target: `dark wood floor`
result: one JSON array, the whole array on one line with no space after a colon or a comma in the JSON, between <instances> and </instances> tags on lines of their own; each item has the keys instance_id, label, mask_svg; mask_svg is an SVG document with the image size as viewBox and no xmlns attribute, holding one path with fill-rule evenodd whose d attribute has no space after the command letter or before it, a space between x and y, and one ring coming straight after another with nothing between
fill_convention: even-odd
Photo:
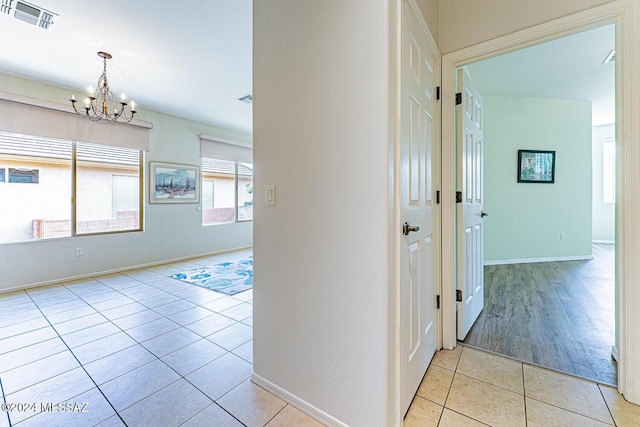
<instances>
[{"instance_id":1,"label":"dark wood floor","mask_svg":"<svg viewBox=\"0 0 640 427\"><path fill-rule=\"evenodd\" d=\"M616 364L611 355L615 329L614 282L614 245L593 244L594 260L484 266L486 306L464 341L465 344L571 374L610 384L617 384L617 371Z\"/></svg>"}]
</instances>

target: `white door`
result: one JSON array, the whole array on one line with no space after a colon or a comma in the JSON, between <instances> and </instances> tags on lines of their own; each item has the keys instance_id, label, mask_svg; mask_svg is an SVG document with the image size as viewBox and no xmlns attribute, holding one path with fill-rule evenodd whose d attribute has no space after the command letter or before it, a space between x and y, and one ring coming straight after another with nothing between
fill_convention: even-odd
<instances>
[{"instance_id":1,"label":"white door","mask_svg":"<svg viewBox=\"0 0 640 427\"><path fill-rule=\"evenodd\" d=\"M437 216L435 198L436 170L439 153L437 143L437 101L435 93L439 74L436 54L430 49L425 36L412 10L403 3L401 91L401 161L400 178L401 216L403 224L399 224L398 233L402 233L401 273L402 385L402 407L406 413L425 373L436 347L436 279L437 267L436 226Z\"/></svg>"},{"instance_id":2,"label":"white door","mask_svg":"<svg viewBox=\"0 0 640 427\"><path fill-rule=\"evenodd\" d=\"M457 206L457 257L458 261L457 284L457 339L463 340L473 325L483 308L484 300L483 259L483 196L483 103L480 95L473 85L466 69L458 69L458 91L461 95L461 104L457 105L456 113L457 133L457 191L461 193L461 199Z\"/></svg>"}]
</instances>

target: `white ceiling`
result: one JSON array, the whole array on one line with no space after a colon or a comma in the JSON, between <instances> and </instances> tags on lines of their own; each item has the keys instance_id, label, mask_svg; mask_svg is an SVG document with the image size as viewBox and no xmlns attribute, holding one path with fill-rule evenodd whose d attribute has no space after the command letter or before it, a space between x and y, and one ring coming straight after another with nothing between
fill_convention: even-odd
<instances>
[{"instance_id":1,"label":"white ceiling","mask_svg":"<svg viewBox=\"0 0 640 427\"><path fill-rule=\"evenodd\" d=\"M0 14L0 71L36 79L70 88L78 97L88 85L95 85L103 67L97 51L106 51L114 56L107 64L110 87L118 94L125 92L138 106L250 133L252 128L252 107L236 99L252 92L252 0L185 0L173 3L147 0L112 0L108 2L91 2L84 0L32 0L32 4L59 14L50 30L44 30L9 16ZM472 78L483 95L588 99L593 101L594 125L614 122L614 64L602 64L603 59L614 46L614 27L610 25L470 65Z\"/></svg>"},{"instance_id":2,"label":"white ceiling","mask_svg":"<svg viewBox=\"0 0 640 427\"><path fill-rule=\"evenodd\" d=\"M615 123L615 63L603 64L603 60L615 46L615 25L608 25L476 63L469 66L470 74L474 83L483 96L496 96L592 100L592 117L593 125Z\"/></svg>"},{"instance_id":3,"label":"white ceiling","mask_svg":"<svg viewBox=\"0 0 640 427\"><path fill-rule=\"evenodd\" d=\"M107 2L80 0L26 0L35 5L59 14L50 30L44 30L5 14L0 14L0 70L71 88L77 99L90 84L95 87L102 70L102 59L97 56L97 51L105 51L113 55L113 59L107 62L107 74L111 89L119 96L123 91L139 106L203 122L248 132L252 129L252 107L236 99L252 92L252 0L185 0L178 2L142 0L111 0Z\"/></svg>"}]
</instances>

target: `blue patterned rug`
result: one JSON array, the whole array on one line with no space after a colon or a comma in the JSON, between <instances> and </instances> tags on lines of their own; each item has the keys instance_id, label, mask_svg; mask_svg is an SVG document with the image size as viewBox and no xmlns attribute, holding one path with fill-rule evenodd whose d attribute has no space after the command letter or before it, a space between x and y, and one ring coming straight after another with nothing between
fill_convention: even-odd
<instances>
[{"instance_id":1,"label":"blue patterned rug","mask_svg":"<svg viewBox=\"0 0 640 427\"><path fill-rule=\"evenodd\" d=\"M212 266L203 267L177 273L170 276L181 281L230 295L236 294L252 288L253 282L253 262L252 257L235 262L222 262Z\"/></svg>"}]
</instances>

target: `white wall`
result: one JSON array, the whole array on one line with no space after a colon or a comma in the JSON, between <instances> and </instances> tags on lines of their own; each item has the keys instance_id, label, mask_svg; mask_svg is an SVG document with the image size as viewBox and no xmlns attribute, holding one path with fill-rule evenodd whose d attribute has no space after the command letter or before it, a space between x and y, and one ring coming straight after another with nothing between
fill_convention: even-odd
<instances>
[{"instance_id":1,"label":"white wall","mask_svg":"<svg viewBox=\"0 0 640 427\"><path fill-rule=\"evenodd\" d=\"M145 223L143 232L77 237L0 245L0 292L41 283L48 283L71 277L121 269L168 260L218 252L252 245L252 222L202 227L201 215L194 204L173 205L161 204L148 205L148 184L145 180ZM203 133L246 142L252 140L249 135L148 110L140 110L139 119L153 122L153 128L150 132L150 150L146 155L146 162L158 161L200 165L200 141L197 135ZM69 97L69 90L58 88L42 83L0 73L0 91L9 92L62 103ZM75 247L84 247L83 257L75 257Z\"/></svg>"},{"instance_id":2,"label":"white wall","mask_svg":"<svg viewBox=\"0 0 640 427\"><path fill-rule=\"evenodd\" d=\"M608 138L615 139L615 124L595 126L592 129L593 183L593 241L611 242L615 242L615 204L603 202L603 140Z\"/></svg>"},{"instance_id":3,"label":"white wall","mask_svg":"<svg viewBox=\"0 0 640 427\"><path fill-rule=\"evenodd\" d=\"M438 35L439 31L439 14L440 0L416 0L416 4L417 4L426 22L432 36L437 44L439 39ZM446 2L447 0L443 0Z\"/></svg>"},{"instance_id":4,"label":"white wall","mask_svg":"<svg viewBox=\"0 0 640 427\"><path fill-rule=\"evenodd\" d=\"M561 259L592 256L592 220L591 101L495 97L486 96L484 100L484 201L483 209L490 214L484 221L484 261L507 262L556 258ZM546 150L556 151L555 168L555 182L551 184L517 183L517 154L519 149ZM566 238L561 240L561 232Z\"/></svg>"},{"instance_id":5,"label":"white wall","mask_svg":"<svg viewBox=\"0 0 640 427\"><path fill-rule=\"evenodd\" d=\"M391 406L395 384L389 384L389 355L394 343L389 342L387 228L389 44L387 0L332 0L316 1L254 0L254 143L255 183L254 274L254 381L287 394L288 400L316 411L335 424L372 427L392 425ZM264 188L268 184L276 185L276 206L264 206Z\"/></svg>"},{"instance_id":6,"label":"white wall","mask_svg":"<svg viewBox=\"0 0 640 427\"><path fill-rule=\"evenodd\" d=\"M555 19L573 14L600 5L616 1L614 0L547 0L525 1L501 0L441 0L439 4L439 47L442 54L448 53L546 22Z\"/></svg>"}]
</instances>

